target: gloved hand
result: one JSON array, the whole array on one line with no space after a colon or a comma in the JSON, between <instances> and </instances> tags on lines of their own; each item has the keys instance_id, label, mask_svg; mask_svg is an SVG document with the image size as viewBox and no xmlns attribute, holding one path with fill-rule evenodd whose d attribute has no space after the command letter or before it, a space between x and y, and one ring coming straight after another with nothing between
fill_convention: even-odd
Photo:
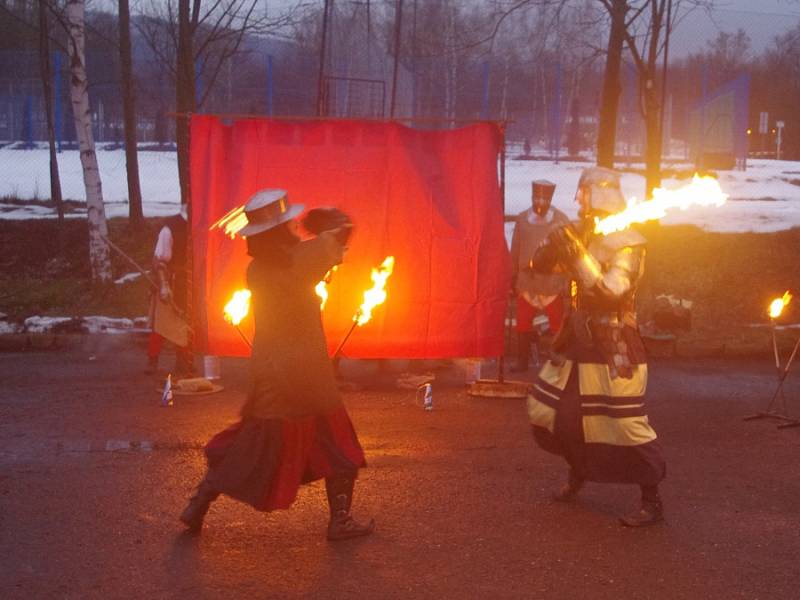
<instances>
[{"instance_id":1,"label":"gloved hand","mask_svg":"<svg viewBox=\"0 0 800 600\"><path fill-rule=\"evenodd\" d=\"M560 261L568 262L581 255L582 245L578 233L572 225L568 225L554 229L548 236L548 241L556 250Z\"/></svg>"},{"instance_id":2,"label":"gloved hand","mask_svg":"<svg viewBox=\"0 0 800 600\"><path fill-rule=\"evenodd\" d=\"M302 223L305 229L314 234L317 235L325 231L336 230L345 227L352 227L352 222L347 214L337 208L331 207L323 207L310 210L303 219Z\"/></svg>"}]
</instances>

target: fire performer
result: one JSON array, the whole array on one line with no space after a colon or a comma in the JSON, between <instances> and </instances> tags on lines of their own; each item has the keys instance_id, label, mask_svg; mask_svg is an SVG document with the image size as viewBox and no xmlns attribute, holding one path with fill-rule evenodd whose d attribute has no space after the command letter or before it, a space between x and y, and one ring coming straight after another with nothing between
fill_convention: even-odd
<instances>
[{"instance_id":1,"label":"fire performer","mask_svg":"<svg viewBox=\"0 0 800 600\"><path fill-rule=\"evenodd\" d=\"M517 362L511 371L524 372L528 370L532 343L539 343L535 338L532 323L535 316L543 312L547 315L550 331L557 334L562 324L567 278L562 274L536 271L529 268L537 250L554 228L568 224L568 219L564 213L550 206L556 185L546 180L532 181L532 200L530 208L517 215L511 244L512 270L512 295L516 298Z\"/></svg>"},{"instance_id":2,"label":"fire performer","mask_svg":"<svg viewBox=\"0 0 800 600\"><path fill-rule=\"evenodd\" d=\"M244 206L248 224L241 230L253 259L248 268L247 279L255 322L249 391L238 423L211 438L205 449L209 470L180 518L189 529L199 531L211 503L221 492L263 511L290 508L301 484L324 478L330 511L327 539L340 540L371 534L375 523L360 524L351 517L350 510L357 470L365 465L364 453L340 397L326 345L315 287L330 268L341 262L352 227L349 217L335 208L310 210L303 224L317 236L301 243L295 218L302 210L302 205L289 205L285 190L268 189L255 194Z\"/></svg>"},{"instance_id":3,"label":"fire performer","mask_svg":"<svg viewBox=\"0 0 800 600\"><path fill-rule=\"evenodd\" d=\"M643 274L646 240L640 233L628 228L603 236L594 234L594 217L617 213L627 207L620 190L618 172L596 166L583 171L576 195L581 221L575 228L570 225L553 232L537 254L533 267L547 271L559 265L568 270L577 285L568 319L554 343L554 355L542 368L528 398L528 412L536 441L544 450L564 456L569 465L568 481L556 495L557 500L566 502L574 499L586 481L639 484L641 490L641 508L620 520L623 525L634 527L650 525L663 520L663 510L658 485L665 475L666 467L655 432L649 424L644 404L647 375L646 355L638 330L634 303L636 290Z\"/></svg>"}]
</instances>

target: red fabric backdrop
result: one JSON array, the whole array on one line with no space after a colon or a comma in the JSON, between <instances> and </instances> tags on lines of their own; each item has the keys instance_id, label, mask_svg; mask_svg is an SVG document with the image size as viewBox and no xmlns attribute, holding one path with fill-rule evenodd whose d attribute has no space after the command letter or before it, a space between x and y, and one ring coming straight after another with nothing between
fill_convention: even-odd
<instances>
[{"instance_id":1,"label":"red fabric backdrop","mask_svg":"<svg viewBox=\"0 0 800 600\"><path fill-rule=\"evenodd\" d=\"M233 241L210 225L263 187L288 189L290 202L304 204L305 208L334 205L349 214L356 225L346 257L328 286L329 299L322 316L332 353L349 329L364 292L372 284L369 273L389 255L395 255L395 269L387 284L388 300L374 311L372 321L354 331L343 351L346 357L373 358L495 357L502 352L504 319L511 266L503 233L503 212L497 173L497 159L502 137L497 125L485 123L448 131L421 131L393 123L357 121L284 122L265 119L226 120L212 116L194 116L191 123L191 169L193 248L198 349L212 355L247 355L249 350L233 327L223 320L223 307L235 289L245 288L246 244L240 237ZM248 338L252 336L252 320L248 317L240 327Z\"/></svg>"}]
</instances>

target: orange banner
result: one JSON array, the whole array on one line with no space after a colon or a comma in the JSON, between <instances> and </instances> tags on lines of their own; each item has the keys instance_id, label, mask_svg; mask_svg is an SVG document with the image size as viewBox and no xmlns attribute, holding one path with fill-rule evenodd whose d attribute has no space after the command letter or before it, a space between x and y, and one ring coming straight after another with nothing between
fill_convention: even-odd
<instances>
[{"instance_id":1,"label":"orange banner","mask_svg":"<svg viewBox=\"0 0 800 600\"><path fill-rule=\"evenodd\" d=\"M369 274L388 256L395 256L394 272L386 283L387 300L375 310L370 322L354 331L342 353L349 358L430 358L499 356L503 347L503 327L510 276L510 263L503 233L503 211L496 166L503 135L495 124L483 123L446 131L417 130L394 123L359 121L275 121L267 119L226 120L213 116L193 116L191 124L191 183L196 347L200 353L228 356L246 356L250 351L234 327L223 319L223 308L235 290L245 287L246 245L242 239L231 240L220 230L209 231L210 225L264 187L288 189L289 201L310 207L335 206L349 214L356 225L344 263L332 274L323 319L331 354L349 330L365 290L373 284ZM247 317L239 326L246 337L252 338L252 317Z\"/></svg>"}]
</instances>

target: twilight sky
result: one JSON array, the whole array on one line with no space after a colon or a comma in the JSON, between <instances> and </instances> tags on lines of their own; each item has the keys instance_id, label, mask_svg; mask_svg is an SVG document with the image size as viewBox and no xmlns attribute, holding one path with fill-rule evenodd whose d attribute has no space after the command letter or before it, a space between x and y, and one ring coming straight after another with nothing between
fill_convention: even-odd
<instances>
[{"instance_id":1,"label":"twilight sky","mask_svg":"<svg viewBox=\"0 0 800 600\"><path fill-rule=\"evenodd\" d=\"M751 39L753 53L758 53L770 44L775 36L783 33L800 23L800 0L716 0L711 16L700 10L695 11L681 22L675 31L670 51L671 56L679 57L689 52L704 49L706 41L714 39L720 31L734 32L741 27Z\"/></svg>"}]
</instances>

